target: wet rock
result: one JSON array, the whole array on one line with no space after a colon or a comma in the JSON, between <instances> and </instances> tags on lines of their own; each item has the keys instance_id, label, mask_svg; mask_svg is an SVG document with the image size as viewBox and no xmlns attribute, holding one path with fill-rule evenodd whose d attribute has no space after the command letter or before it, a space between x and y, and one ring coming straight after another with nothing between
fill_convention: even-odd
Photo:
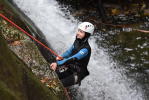
<instances>
[{"instance_id":1,"label":"wet rock","mask_svg":"<svg viewBox=\"0 0 149 100\"><path fill-rule=\"evenodd\" d=\"M53 92L48 89L43 85L41 84L37 78L31 71L23 61L19 58L8 48L7 44L2 35L1 33L0 36L0 56L0 92L0 100L62 100L55 96Z\"/></svg>"},{"instance_id":2,"label":"wet rock","mask_svg":"<svg viewBox=\"0 0 149 100\"><path fill-rule=\"evenodd\" d=\"M14 27L9 25L9 23L1 19L0 20L0 35L3 35L6 40L8 44L9 49L11 49L16 55L16 57L20 57L17 59L22 59L23 63L26 64L26 68L30 71L36 75L36 78L43 79L41 78L47 77L52 79L57 79L57 81L55 80L54 81L58 83L59 84L52 84L52 82L50 87L46 85L44 86L47 86L51 92L52 94L53 92L55 96L51 97L52 98L54 99L50 99L50 97L47 97L46 96L49 96L50 93L48 94L45 93L45 94L46 99L45 100L52 100L56 99L57 100L61 100L62 97L65 100L65 98L62 85L58 79L58 78L55 73L50 70L49 68L49 64L44 58L41 54L37 47L34 43L34 42L21 32ZM43 91L41 90L43 86L40 88L39 86L39 90L38 90L38 86L36 90L40 91ZM37 83L34 83L35 86L39 84L37 84L38 82L41 86L38 79ZM26 100L24 99L15 99L18 100ZM44 95L43 94L43 99L41 100L44 100ZM6 99L1 99L3 100L5 100ZM40 100L40 99L41 98L37 99ZM1 62L0 65L1 67ZM32 82L31 84L33 85ZM13 83L12 86L14 85ZM30 99L33 100L35 99ZM14 65L13 63L12 65ZM1 94L0 97L1 98ZM35 96L34 94L33 96ZM28 93L28 90L27 91ZM40 96L40 93L39 94Z\"/></svg>"}]
</instances>

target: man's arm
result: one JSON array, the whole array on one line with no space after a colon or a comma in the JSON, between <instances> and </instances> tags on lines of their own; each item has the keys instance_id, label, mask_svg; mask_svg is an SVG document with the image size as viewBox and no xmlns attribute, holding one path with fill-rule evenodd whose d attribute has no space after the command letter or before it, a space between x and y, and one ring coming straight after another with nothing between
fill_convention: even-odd
<instances>
[{"instance_id":1,"label":"man's arm","mask_svg":"<svg viewBox=\"0 0 149 100\"><path fill-rule=\"evenodd\" d=\"M67 58L71 55L73 50L74 50L74 46L72 45L68 50L61 55L61 57L66 58Z\"/></svg>"},{"instance_id":2,"label":"man's arm","mask_svg":"<svg viewBox=\"0 0 149 100\"><path fill-rule=\"evenodd\" d=\"M76 60L81 60L82 59L88 55L88 49L84 48L79 51L79 52L72 56L62 60L58 61L57 62L58 65L60 66L66 63L71 60L76 59L74 60L78 59Z\"/></svg>"}]
</instances>

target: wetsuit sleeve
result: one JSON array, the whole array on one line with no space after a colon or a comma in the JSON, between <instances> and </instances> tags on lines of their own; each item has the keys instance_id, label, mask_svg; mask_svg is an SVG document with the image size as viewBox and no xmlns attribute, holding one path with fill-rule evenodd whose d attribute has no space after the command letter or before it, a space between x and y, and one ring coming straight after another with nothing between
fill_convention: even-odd
<instances>
[{"instance_id":1,"label":"wetsuit sleeve","mask_svg":"<svg viewBox=\"0 0 149 100\"><path fill-rule=\"evenodd\" d=\"M67 58L60 61L57 61L57 64L60 66L64 64L71 59L76 58L77 60L81 60L82 59L88 55L88 49L84 48L79 51L79 52L72 56Z\"/></svg>"},{"instance_id":2,"label":"wetsuit sleeve","mask_svg":"<svg viewBox=\"0 0 149 100\"><path fill-rule=\"evenodd\" d=\"M68 50L61 55L63 58L67 58L71 55L74 48L73 44Z\"/></svg>"}]
</instances>

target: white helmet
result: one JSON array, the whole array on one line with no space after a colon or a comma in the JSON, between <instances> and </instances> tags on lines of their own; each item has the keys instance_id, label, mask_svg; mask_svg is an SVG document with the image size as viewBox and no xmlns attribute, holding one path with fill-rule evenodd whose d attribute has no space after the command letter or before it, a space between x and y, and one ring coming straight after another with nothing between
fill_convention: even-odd
<instances>
[{"instance_id":1,"label":"white helmet","mask_svg":"<svg viewBox=\"0 0 149 100\"><path fill-rule=\"evenodd\" d=\"M85 22L81 23L78 27L78 29L80 29L85 32L90 33L92 35L94 31L94 25L92 23L88 22Z\"/></svg>"}]
</instances>

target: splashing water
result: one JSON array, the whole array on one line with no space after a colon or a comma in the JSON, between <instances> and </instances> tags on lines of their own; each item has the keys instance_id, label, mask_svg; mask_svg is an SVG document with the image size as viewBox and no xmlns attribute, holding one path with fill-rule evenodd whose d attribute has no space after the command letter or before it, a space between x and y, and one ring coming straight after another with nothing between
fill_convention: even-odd
<instances>
[{"instance_id":1,"label":"splashing water","mask_svg":"<svg viewBox=\"0 0 149 100\"><path fill-rule=\"evenodd\" d=\"M90 40L90 42L92 49L92 54L91 59L89 63L88 70L89 68L90 75L83 80L81 85L79 88L79 93L83 95L79 96L79 94L77 98L79 100L143 100L143 94L141 88L137 85L136 85L134 80L132 79L128 79L124 74L125 70L123 69L117 68L118 65L110 59L109 58L108 53L107 55L105 51L104 53L104 48L98 47L96 43L95 44L96 38L92 37ZM61 11L60 7L56 1L54 0L13 0L17 5L39 28L44 34L46 37L48 41L55 50L57 52L60 54L64 51L69 47L71 46L75 38L75 30L79 21L75 20L70 14L70 19L69 20L65 18L65 14Z\"/></svg>"}]
</instances>

